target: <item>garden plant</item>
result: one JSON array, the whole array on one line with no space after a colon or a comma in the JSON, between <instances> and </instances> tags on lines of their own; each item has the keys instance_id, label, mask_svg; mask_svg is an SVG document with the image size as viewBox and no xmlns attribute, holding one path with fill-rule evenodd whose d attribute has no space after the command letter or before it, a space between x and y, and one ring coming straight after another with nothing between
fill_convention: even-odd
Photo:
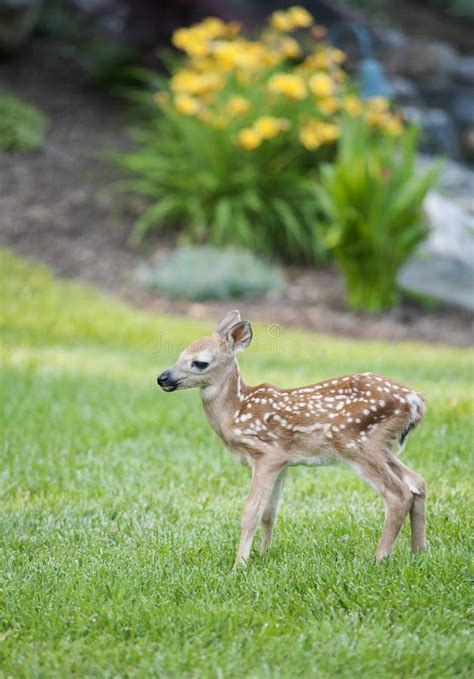
<instances>
[{"instance_id":1,"label":"garden plant","mask_svg":"<svg viewBox=\"0 0 474 679\"><path fill-rule=\"evenodd\" d=\"M212 299L226 299L255 296L280 290L285 286L285 279L277 269L249 252L229 247L218 249L209 245L178 247L167 257L145 271L142 278L146 285L169 296L195 301L202 301Z\"/></svg>"},{"instance_id":2,"label":"garden plant","mask_svg":"<svg viewBox=\"0 0 474 679\"><path fill-rule=\"evenodd\" d=\"M423 201L428 191L437 182L438 166L434 165L426 172L416 171L417 128L411 128L399 139L384 137L373 144L366 127L360 119L347 122L334 163L324 163L321 168L319 183L315 185L318 201L326 219L324 232L326 245L342 268L345 280L347 305L352 309L376 312L393 306L398 299L397 275L402 264L428 233L423 211Z\"/></svg>"},{"instance_id":3,"label":"garden plant","mask_svg":"<svg viewBox=\"0 0 474 679\"><path fill-rule=\"evenodd\" d=\"M46 118L39 110L14 96L0 89L0 151L27 153L38 150L42 145L47 126Z\"/></svg>"}]
</instances>

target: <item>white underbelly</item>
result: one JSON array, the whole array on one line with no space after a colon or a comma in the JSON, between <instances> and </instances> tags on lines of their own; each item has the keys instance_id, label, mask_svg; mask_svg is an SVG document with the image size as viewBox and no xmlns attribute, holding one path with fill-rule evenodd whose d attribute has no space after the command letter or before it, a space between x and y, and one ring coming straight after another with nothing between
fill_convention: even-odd
<instances>
[{"instance_id":1,"label":"white underbelly","mask_svg":"<svg viewBox=\"0 0 474 679\"><path fill-rule=\"evenodd\" d=\"M306 466L324 466L333 464L337 462L337 459L333 453L328 451L327 451L316 454L292 456L289 466L295 466L299 465Z\"/></svg>"}]
</instances>

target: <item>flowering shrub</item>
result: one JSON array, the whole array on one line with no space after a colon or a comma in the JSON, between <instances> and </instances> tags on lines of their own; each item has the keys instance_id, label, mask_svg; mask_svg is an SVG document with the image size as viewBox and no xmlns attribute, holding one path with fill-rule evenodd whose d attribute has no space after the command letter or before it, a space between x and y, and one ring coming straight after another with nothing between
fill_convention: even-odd
<instances>
[{"instance_id":1,"label":"flowering shrub","mask_svg":"<svg viewBox=\"0 0 474 679\"><path fill-rule=\"evenodd\" d=\"M357 96L357 88L343 69L344 53L323 42L325 31L304 8L296 6L286 11L275 11L257 39L243 37L239 24L211 17L194 26L174 31L173 44L186 55L166 82L151 76L155 90L150 118L134 135L139 147L119 160L131 176L125 187L145 195L153 204L137 222L135 234L139 235L154 226L176 223L187 228L192 240L208 240L217 245L233 243L273 256L314 261L325 255L323 241L317 230L319 209L314 188L319 162L332 160L347 119L360 116L372 137L396 136L402 133L401 121L390 111L386 101L379 98L364 102Z\"/></svg>"}]
</instances>

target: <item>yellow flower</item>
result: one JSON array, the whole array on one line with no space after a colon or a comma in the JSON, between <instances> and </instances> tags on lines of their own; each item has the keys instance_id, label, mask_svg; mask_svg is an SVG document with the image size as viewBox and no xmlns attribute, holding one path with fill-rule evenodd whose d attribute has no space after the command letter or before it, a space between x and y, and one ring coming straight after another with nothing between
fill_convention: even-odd
<instances>
[{"instance_id":1,"label":"yellow flower","mask_svg":"<svg viewBox=\"0 0 474 679\"><path fill-rule=\"evenodd\" d=\"M359 116L362 112L362 102L357 96L353 95L346 95L343 100L343 106L344 110L349 116L354 117Z\"/></svg>"},{"instance_id":2,"label":"yellow flower","mask_svg":"<svg viewBox=\"0 0 474 679\"><path fill-rule=\"evenodd\" d=\"M321 111L326 114L330 115L336 112L340 107L339 103L336 99L328 97L324 99L318 100L318 106Z\"/></svg>"},{"instance_id":3,"label":"yellow flower","mask_svg":"<svg viewBox=\"0 0 474 679\"><path fill-rule=\"evenodd\" d=\"M331 79L328 74L322 73L317 73L310 78L309 82L309 86L313 94L318 97L323 98L329 97L333 93L334 85Z\"/></svg>"},{"instance_id":4,"label":"yellow flower","mask_svg":"<svg viewBox=\"0 0 474 679\"><path fill-rule=\"evenodd\" d=\"M346 60L347 56L345 52L337 48L329 48L329 56L334 63L339 64L343 63Z\"/></svg>"},{"instance_id":5,"label":"yellow flower","mask_svg":"<svg viewBox=\"0 0 474 679\"><path fill-rule=\"evenodd\" d=\"M155 102L160 108L165 109L167 108L169 101L169 96L168 92L164 91L160 91L156 93L155 93L153 97L153 98Z\"/></svg>"},{"instance_id":6,"label":"yellow flower","mask_svg":"<svg viewBox=\"0 0 474 679\"><path fill-rule=\"evenodd\" d=\"M367 110L365 113L365 118L368 124L375 127L381 125L383 121L384 117L384 113L377 111L373 111Z\"/></svg>"},{"instance_id":7,"label":"yellow flower","mask_svg":"<svg viewBox=\"0 0 474 679\"><path fill-rule=\"evenodd\" d=\"M303 146L309 150L314 150L321 145L322 141L320 134L318 134L318 130L312 125L307 125L300 129L299 138Z\"/></svg>"},{"instance_id":8,"label":"yellow flower","mask_svg":"<svg viewBox=\"0 0 474 679\"><path fill-rule=\"evenodd\" d=\"M230 70L237 67L252 70L258 70L262 65L263 59L266 53L266 49L261 43L242 40L228 41L221 40L213 42L212 49L218 67L224 70Z\"/></svg>"},{"instance_id":9,"label":"yellow flower","mask_svg":"<svg viewBox=\"0 0 474 679\"><path fill-rule=\"evenodd\" d=\"M261 142L261 138L255 130L251 128L244 128L238 133L237 138L238 145L247 150L252 150L258 147Z\"/></svg>"},{"instance_id":10,"label":"yellow flower","mask_svg":"<svg viewBox=\"0 0 474 679\"><path fill-rule=\"evenodd\" d=\"M391 136L398 136L403 130L403 124L398 116L389 114L385 114L385 115L381 123L383 131L384 131Z\"/></svg>"},{"instance_id":11,"label":"yellow flower","mask_svg":"<svg viewBox=\"0 0 474 679\"><path fill-rule=\"evenodd\" d=\"M303 63L307 69L312 69L327 70L331 66L331 62L329 56L329 48L322 46L317 46L314 52L307 57Z\"/></svg>"},{"instance_id":12,"label":"yellow flower","mask_svg":"<svg viewBox=\"0 0 474 679\"><path fill-rule=\"evenodd\" d=\"M276 11L271 14L270 20L270 24L276 31L281 32L289 32L293 30L294 26L293 22L290 17L288 13L283 11Z\"/></svg>"},{"instance_id":13,"label":"yellow flower","mask_svg":"<svg viewBox=\"0 0 474 679\"><path fill-rule=\"evenodd\" d=\"M241 57L241 48L237 42L219 41L214 44L213 51L217 63L219 67L225 70L228 70L233 68L240 63Z\"/></svg>"},{"instance_id":14,"label":"yellow flower","mask_svg":"<svg viewBox=\"0 0 474 679\"><path fill-rule=\"evenodd\" d=\"M183 28L175 30L172 37L172 42L177 48L182 50L195 57L205 56L208 52L208 37L201 31L191 28L190 29Z\"/></svg>"},{"instance_id":15,"label":"yellow flower","mask_svg":"<svg viewBox=\"0 0 474 679\"><path fill-rule=\"evenodd\" d=\"M324 143L332 143L340 136L340 131L337 125L332 123L321 123L321 128L320 132Z\"/></svg>"},{"instance_id":16,"label":"yellow flower","mask_svg":"<svg viewBox=\"0 0 474 679\"><path fill-rule=\"evenodd\" d=\"M211 39L225 35L227 27L225 23L220 19L216 17L209 17L205 19L200 23L196 25L196 29L198 27Z\"/></svg>"},{"instance_id":17,"label":"yellow flower","mask_svg":"<svg viewBox=\"0 0 474 679\"><path fill-rule=\"evenodd\" d=\"M290 121L283 118L278 118L271 116L262 116L254 122L253 128L262 139L270 139L277 135L280 131L287 130L290 125Z\"/></svg>"},{"instance_id":18,"label":"yellow flower","mask_svg":"<svg viewBox=\"0 0 474 679\"><path fill-rule=\"evenodd\" d=\"M170 83L173 90L179 92L184 92L195 95L201 95L208 92L213 92L222 87L223 83L223 79L220 74L211 72L199 74L189 70L184 69L176 72L171 79Z\"/></svg>"},{"instance_id":19,"label":"yellow flower","mask_svg":"<svg viewBox=\"0 0 474 679\"><path fill-rule=\"evenodd\" d=\"M229 99L226 106L226 110L229 114L234 115L238 115L242 114L246 112L250 109L250 102L245 98L241 96L234 96Z\"/></svg>"},{"instance_id":20,"label":"yellow flower","mask_svg":"<svg viewBox=\"0 0 474 679\"><path fill-rule=\"evenodd\" d=\"M241 24L237 21L231 21L225 25L225 34L227 38L231 39L235 37L240 31L241 27Z\"/></svg>"},{"instance_id":21,"label":"yellow flower","mask_svg":"<svg viewBox=\"0 0 474 679\"><path fill-rule=\"evenodd\" d=\"M367 106L370 111L381 113L388 111L390 104L386 98L382 97L371 97L367 102Z\"/></svg>"},{"instance_id":22,"label":"yellow flower","mask_svg":"<svg viewBox=\"0 0 474 679\"><path fill-rule=\"evenodd\" d=\"M294 39L288 36L284 36L281 40L279 47L280 47L280 52L286 57L290 58L294 58L299 57L302 53L299 43Z\"/></svg>"},{"instance_id":23,"label":"yellow flower","mask_svg":"<svg viewBox=\"0 0 474 679\"><path fill-rule=\"evenodd\" d=\"M306 87L303 79L297 75L280 73L272 76L268 82L268 88L272 93L283 94L287 96L291 99L298 100L305 98L306 94Z\"/></svg>"},{"instance_id":24,"label":"yellow flower","mask_svg":"<svg viewBox=\"0 0 474 679\"><path fill-rule=\"evenodd\" d=\"M307 10L300 6L294 6L289 8L287 12L280 10L273 12L270 18L270 24L272 28L281 33L290 32L296 29L310 27L314 22L314 21L311 15Z\"/></svg>"},{"instance_id":25,"label":"yellow flower","mask_svg":"<svg viewBox=\"0 0 474 679\"><path fill-rule=\"evenodd\" d=\"M184 115L195 115L199 111L201 106L199 101L197 99L186 94L179 94L175 96L174 102L176 110L180 113Z\"/></svg>"},{"instance_id":26,"label":"yellow flower","mask_svg":"<svg viewBox=\"0 0 474 679\"><path fill-rule=\"evenodd\" d=\"M314 22L314 20L310 13L304 8L300 6L293 6L288 9L288 13L289 17L293 24L293 28L305 28L311 26Z\"/></svg>"},{"instance_id":27,"label":"yellow flower","mask_svg":"<svg viewBox=\"0 0 474 679\"><path fill-rule=\"evenodd\" d=\"M339 136L340 132L337 125L313 120L309 122L301 128L299 138L303 146L304 146L309 150L314 150L323 144L332 144Z\"/></svg>"}]
</instances>

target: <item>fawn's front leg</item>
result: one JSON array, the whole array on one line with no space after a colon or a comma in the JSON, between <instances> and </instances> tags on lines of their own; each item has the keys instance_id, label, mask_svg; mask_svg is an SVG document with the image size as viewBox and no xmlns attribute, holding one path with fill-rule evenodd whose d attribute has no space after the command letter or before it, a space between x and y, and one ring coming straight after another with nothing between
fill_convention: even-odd
<instances>
[{"instance_id":1,"label":"fawn's front leg","mask_svg":"<svg viewBox=\"0 0 474 679\"><path fill-rule=\"evenodd\" d=\"M262 461L255 466L252 478L250 492L246 500L241 520L241 534L239 546L233 568L234 574L239 566L245 564L249 557L252 541L263 514L272 496L273 489L282 470L281 465L270 467Z\"/></svg>"},{"instance_id":2,"label":"fawn's front leg","mask_svg":"<svg viewBox=\"0 0 474 679\"><path fill-rule=\"evenodd\" d=\"M272 534L283 492L285 480L286 479L287 467L286 467L280 471L280 472L275 483L270 499L264 510L262 517L262 532L259 552L261 557L271 545L272 539Z\"/></svg>"}]
</instances>

